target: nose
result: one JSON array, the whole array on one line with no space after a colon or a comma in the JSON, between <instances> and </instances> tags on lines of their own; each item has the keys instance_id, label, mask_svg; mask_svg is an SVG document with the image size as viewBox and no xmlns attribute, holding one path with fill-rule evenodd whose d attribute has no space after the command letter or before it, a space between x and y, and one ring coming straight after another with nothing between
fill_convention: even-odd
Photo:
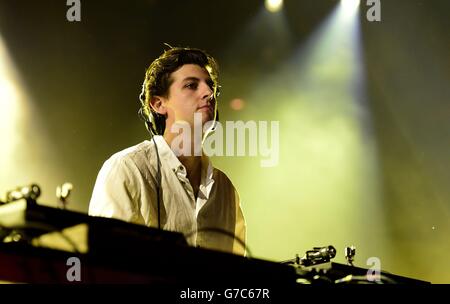
<instances>
[{"instance_id":1,"label":"nose","mask_svg":"<svg viewBox=\"0 0 450 304\"><path fill-rule=\"evenodd\" d=\"M213 91L208 84L204 83L203 84L201 93L202 99L204 99L210 101L212 100L214 96Z\"/></svg>"}]
</instances>

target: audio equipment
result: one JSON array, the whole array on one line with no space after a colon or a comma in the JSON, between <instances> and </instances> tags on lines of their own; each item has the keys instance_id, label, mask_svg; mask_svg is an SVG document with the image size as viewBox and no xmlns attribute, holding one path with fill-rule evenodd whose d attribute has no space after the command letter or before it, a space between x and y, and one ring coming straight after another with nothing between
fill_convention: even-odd
<instances>
[{"instance_id":1,"label":"audio equipment","mask_svg":"<svg viewBox=\"0 0 450 304\"><path fill-rule=\"evenodd\" d=\"M151 283L175 286L189 282L190 286L243 286L247 287L280 286L292 290L303 283L309 284L382 283L423 284L427 282L381 272L379 281L373 282L367 279L367 269L330 262L337 252L333 246L317 247L306 252L305 256L280 263L253 258L248 258L224 252L189 246L181 233L167 231L129 223L117 219L94 217L81 213L40 205L29 200L22 199L0 206L0 280L34 283L67 283L68 259L75 257L81 261L84 283Z\"/></svg>"}]
</instances>

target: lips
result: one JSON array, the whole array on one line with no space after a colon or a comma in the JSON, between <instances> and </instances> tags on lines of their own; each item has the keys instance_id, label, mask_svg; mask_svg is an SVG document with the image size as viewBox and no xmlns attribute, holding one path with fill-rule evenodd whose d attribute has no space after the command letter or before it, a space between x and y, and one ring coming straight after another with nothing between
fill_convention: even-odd
<instances>
[{"instance_id":1,"label":"lips","mask_svg":"<svg viewBox=\"0 0 450 304\"><path fill-rule=\"evenodd\" d=\"M206 105L201 107L200 107L196 110L201 111L203 110L204 111L212 111L212 110L211 106Z\"/></svg>"}]
</instances>

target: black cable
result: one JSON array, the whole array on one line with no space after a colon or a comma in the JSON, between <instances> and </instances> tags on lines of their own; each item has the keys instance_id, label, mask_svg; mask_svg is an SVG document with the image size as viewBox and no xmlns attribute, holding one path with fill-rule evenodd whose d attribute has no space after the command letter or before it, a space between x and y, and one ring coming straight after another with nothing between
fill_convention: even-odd
<instances>
[{"instance_id":1,"label":"black cable","mask_svg":"<svg viewBox=\"0 0 450 304\"><path fill-rule=\"evenodd\" d=\"M81 253L74 241L69 237L63 233L60 229L56 227L51 225L34 222L27 222L25 225L21 226L15 226L10 228L8 227L0 226L0 228L6 230L11 231L11 233L16 232L20 233L21 236L23 236L27 237L25 229L32 229L43 230L49 232L54 232L67 242L72 248L76 254L81 254ZM32 240L26 239L23 240L27 241L31 241Z\"/></svg>"},{"instance_id":2,"label":"black cable","mask_svg":"<svg viewBox=\"0 0 450 304\"><path fill-rule=\"evenodd\" d=\"M7 243L9 242L4 242L4 238L17 234L22 238L17 241L13 241L9 243L23 242L30 246L40 248L48 248L52 250L62 250L44 246L43 246L37 236L35 237L27 235L26 229L35 229L47 231L49 233L56 232L56 234L66 241L72 248L75 254L79 256L82 254L75 242L71 238L66 235L58 228L54 226L48 224L44 224L39 222L28 222L24 225L16 226L11 227L11 228L0 225L0 230L8 231L8 235L0 239L0 243ZM32 268L30 260L25 260L21 265L27 275L27 279L29 279L24 281L28 283L33 283L40 282L40 278L38 276L38 281L32 274L36 273ZM53 280L53 282L59 282L58 270L51 262L49 259L46 264L48 266L46 269L47 273ZM86 275L88 277L92 276L91 272L88 267ZM39 240L35 245L32 243L33 239ZM45 262L45 259L41 261L41 262Z\"/></svg>"},{"instance_id":3,"label":"black cable","mask_svg":"<svg viewBox=\"0 0 450 304\"><path fill-rule=\"evenodd\" d=\"M161 200L160 196L161 188L161 183L162 179L161 172L161 162L160 160L158 148L156 142L154 138L156 134L155 133L152 127L152 124L149 119L147 115L144 114L144 111L142 107L138 110L138 114L139 118L143 120L145 124L146 128L150 135L150 140L152 140L154 144L156 152L157 158L157 168L156 185L157 207L158 229L161 229L160 210Z\"/></svg>"},{"instance_id":4,"label":"black cable","mask_svg":"<svg viewBox=\"0 0 450 304\"><path fill-rule=\"evenodd\" d=\"M157 187L156 191L157 199L157 207L158 225L158 229L161 229L160 214L160 199L161 179L161 165L158 148L156 142L154 138L154 136L152 136L152 139L156 150L157 158L157 178L156 176L157 182Z\"/></svg>"}]
</instances>

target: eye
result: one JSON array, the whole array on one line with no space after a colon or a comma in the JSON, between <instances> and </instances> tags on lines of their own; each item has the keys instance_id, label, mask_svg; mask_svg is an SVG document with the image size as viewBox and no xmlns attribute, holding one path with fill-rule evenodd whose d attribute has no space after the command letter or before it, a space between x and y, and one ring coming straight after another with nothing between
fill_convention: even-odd
<instances>
[{"instance_id":1,"label":"eye","mask_svg":"<svg viewBox=\"0 0 450 304\"><path fill-rule=\"evenodd\" d=\"M183 87L187 88L192 89L194 90L197 89L198 85L196 82L190 82L192 83L188 83Z\"/></svg>"}]
</instances>

